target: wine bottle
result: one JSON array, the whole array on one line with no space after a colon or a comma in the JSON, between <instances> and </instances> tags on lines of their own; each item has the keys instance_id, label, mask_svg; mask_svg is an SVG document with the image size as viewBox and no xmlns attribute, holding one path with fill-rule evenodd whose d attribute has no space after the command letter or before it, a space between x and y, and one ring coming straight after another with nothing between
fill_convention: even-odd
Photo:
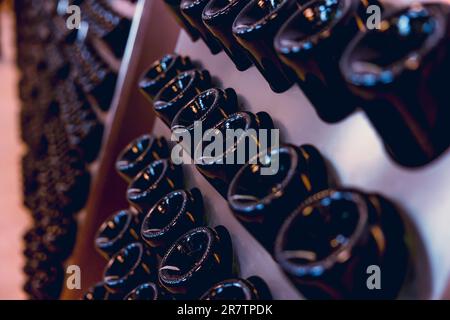
<instances>
[{"instance_id":1,"label":"wine bottle","mask_svg":"<svg viewBox=\"0 0 450 320\"><path fill-rule=\"evenodd\" d=\"M383 141L388 152L395 161L404 166L413 167L425 165L443 153L450 144L450 114L447 106L446 85L448 76L447 72L450 62L448 41L450 37L449 5L443 4L415 4L397 11L383 18L380 24L383 28L371 30L364 33L359 33L346 49L340 63L341 70L349 88L359 98L361 106Z\"/></svg>"},{"instance_id":2,"label":"wine bottle","mask_svg":"<svg viewBox=\"0 0 450 320\"><path fill-rule=\"evenodd\" d=\"M212 34L216 37L223 47L225 51L234 63L236 67L239 71L247 70L252 64L251 60L249 59L246 51L239 45L232 32L232 25L238 14L248 2L247 0L232 0L228 1L218 0L210 0L204 9L202 15L203 22Z\"/></svg>"},{"instance_id":3,"label":"wine bottle","mask_svg":"<svg viewBox=\"0 0 450 320\"><path fill-rule=\"evenodd\" d=\"M184 190L176 190L169 193L159 200L147 213L143 221L140 232L142 239L152 248L162 256L173 243L177 239L186 232L201 225L204 219L203 200L200 190L195 188L190 191Z\"/></svg>"},{"instance_id":4,"label":"wine bottle","mask_svg":"<svg viewBox=\"0 0 450 320\"><path fill-rule=\"evenodd\" d=\"M253 62L269 84L271 88L274 92L279 93L286 91L292 86L294 77L293 71L286 67L277 57L273 43L276 34L285 21L292 15L299 6L296 0L279 0L275 1L267 0L252 0L245 6L237 16L232 27L233 33L237 40L247 51Z\"/></svg>"},{"instance_id":5,"label":"wine bottle","mask_svg":"<svg viewBox=\"0 0 450 320\"><path fill-rule=\"evenodd\" d=\"M212 87L209 71L191 70L179 74L164 86L155 97L154 108L156 113L166 125L170 128L173 119L179 110L198 94Z\"/></svg>"},{"instance_id":6,"label":"wine bottle","mask_svg":"<svg viewBox=\"0 0 450 320\"><path fill-rule=\"evenodd\" d=\"M207 227L199 227L187 232L178 239L171 247L161 261L160 267L158 272L159 282L171 293L184 299L197 299L204 291L215 283L225 279L231 275L232 263L232 246L230 236L224 226L219 226L214 229Z\"/></svg>"},{"instance_id":7,"label":"wine bottle","mask_svg":"<svg viewBox=\"0 0 450 320\"><path fill-rule=\"evenodd\" d=\"M232 181L228 190L228 203L237 218L261 243L269 252L273 252L273 246L276 235L286 217L304 200L311 195L336 183L336 179L328 163L316 148L310 145L305 145L298 147L291 145L281 145L281 147L263 151L259 154L257 159L248 163L239 170Z\"/></svg>"},{"instance_id":8,"label":"wine bottle","mask_svg":"<svg viewBox=\"0 0 450 320\"><path fill-rule=\"evenodd\" d=\"M120 153L116 162L116 169L123 179L129 182L150 163L157 160L165 159L169 157L169 149L167 141L164 137L155 137L149 134L144 134L135 139L126 146Z\"/></svg>"},{"instance_id":9,"label":"wine bottle","mask_svg":"<svg viewBox=\"0 0 450 320\"><path fill-rule=\"evenodd\" d=\"M396 298L405 278L409 254L406 244L404 223L396 207L382 196L374 194L367 194L357 190L347 189L331 189L317 193L309 198L287 218L280 230L275 243L275 256L282 268L291 278L305 297L312 299L392 299ZM381 277L370 282L369 276L375 271L381 272Z\"/></svg>"}]
</instances>

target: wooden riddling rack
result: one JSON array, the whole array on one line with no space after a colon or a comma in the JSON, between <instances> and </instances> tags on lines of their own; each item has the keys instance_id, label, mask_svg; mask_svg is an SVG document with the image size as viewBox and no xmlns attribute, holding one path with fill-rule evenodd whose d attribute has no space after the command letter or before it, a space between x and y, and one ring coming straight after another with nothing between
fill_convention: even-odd
<instances>
[{"instance_id":1,"label":"wooden riddling rack","mask_svg":"<svg viewBox=\"0 0 450 320\"><path fill-rule=\"evenodd\" d=\"M151 106L138 91L138 81L148 66L165 53L174 52L188 56L210 72L216 81L222 88L231 87L237 91L242 109L253 112L266 111L271 115L280 130L282 141L297 145L308 143L315 145L334 165L344 185L381 193L398 203L404 210L406 218L417 232L418 240L414 245L414 277L401 295L402 298L450 299L450 253L448 249L450 216L450 156L448 152L426 167L413 170L399 167L387 155L380 140L362 112L357 112L338 124L329 125L319 120L309 102L296 85L283 94L274 94L254 67L240 73L224 53L213 56L202 41L192 42L184 32L180 30L160 0L139 0L136 6L131 33L120 69L115 98L106 118L104 142L94 177L87 206L80 225L76 248L68 263L80 265L82 272L82 290L64 290L62 299L80 298L83 290L100 280L106 261L94 250L94 235L101 222L113 212L128 206L125 197L126 183L116 174L114 166L118 153L130 140L141 134L151 132L156 135L162 135L170 140L170 131L154 114ZM275 299L300 299L300 295L267 252L242 226L234 217L225 200L197 171L193 165L184 165L186 188L199 187L205 199L206 210L211 225L224 224L232 235L234 250L239 262L241 278L259 274L267 282Z\"/></svg>"}]
</instances>

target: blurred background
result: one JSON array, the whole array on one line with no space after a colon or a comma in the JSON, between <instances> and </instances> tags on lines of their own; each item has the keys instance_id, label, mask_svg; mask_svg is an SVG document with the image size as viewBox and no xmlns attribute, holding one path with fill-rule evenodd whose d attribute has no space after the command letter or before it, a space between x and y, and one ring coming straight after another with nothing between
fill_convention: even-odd
<instances>
[{"instance_id":1,"label":"blurred background","mask_svg":"<svg viewBox=\"0 0 450 320\"><path fill-rule=\"evenodd\" d=\"M0 2L0 27L1 39L0 76L1 81L0 88L0 109L2 113L0 120L0 181L0 203L2 207L2 223L0 223L0 255L1 259L0 274L0 299L21 299L26 298L21 289L24 279L21 271L24 262L22 256L22 241L21 236L25 231L29 222L26 212L21 203L20 168L20 158L24 151L22 143L19 138L18 118L19 104L17 89L18 76L15 62L14 41L14 25L11 1L4 0Z\"/></svg>"}]
</instances>

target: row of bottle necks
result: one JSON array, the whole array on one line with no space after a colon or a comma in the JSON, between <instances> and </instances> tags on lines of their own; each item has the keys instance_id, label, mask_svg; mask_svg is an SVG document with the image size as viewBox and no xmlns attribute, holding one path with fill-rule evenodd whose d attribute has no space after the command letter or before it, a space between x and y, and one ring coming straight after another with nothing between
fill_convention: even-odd
<instances>
[{"instance_id":1,"label":"row of bottle necks","mask_svg":"<svg viewBox=\"0 0 450 320\"><path fill-rule=\"evenodd\" d=\"M450 115L447 108L448 98L445 93L449 55L449 6L445 4L414 4L405 8L384 7L376 0L314 0L310 1L286 0L275 1L245 0L163 0L193 41L202 39L214 55L224 50L239 70L243 71L254 65L262 74L274 92L280 93L289 89L294 83L298 84L317 112L320 118L329 123L341 121L359 108L363 110L384 142L387 151L396 162L407 167L423 166L441 155L449 146ZM384 13L375 26L371 26L372 16L374 5Z\"/></svg>"},{"instance_id":2,"label":"row of bottle necks","mask_svg":"<svg viewBox=\"0 0 450 320\"><path fill-rule=\"evenodd\" d=\"M410 271L410 256L406 238L410 236L398 208L383 196L340 186L332 169L317 149L309 145L299 146L283 145L268 154L270 161L279 161L279 171L274 176L261 175L261 171L268 163L244 164L237 170L232 170L225 165L212 164L196 167L227 199L230 207L241 224L269 251L303 296L313 299L346 299L377 298L391 299L397 297ZM166 139L146 134L135 139L121 152L116 163L116 170L129 184L126 195L130 208L116 212L103 223L97 233L95 243L97 250L109 261L104 271L103 280L86 292L85 299L270 299L270 290L260 277L239 279L230 236L225 226L207 227L202 194L199 189L186 190L183 180L183 167L174 165L170 159L171 152ZM377 265L383 272L381 290L375 290L367 285L367 269ZM225 195L222 188L228 184L228 191Z\"/></svg>"}]
</instances>

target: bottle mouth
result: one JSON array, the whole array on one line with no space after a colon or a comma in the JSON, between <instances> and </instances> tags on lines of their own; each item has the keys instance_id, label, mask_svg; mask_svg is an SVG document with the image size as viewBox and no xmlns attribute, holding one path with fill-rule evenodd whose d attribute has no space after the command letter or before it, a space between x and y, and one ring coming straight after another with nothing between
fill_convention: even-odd
<instances>
[{"instance_id":1,"label":"bottle mouth","mask_svg":"<svg viewBox=\"0 0 450 320\"><path fill-rule=\"evenodd\" d=\"M121 285L126 282L129 277L133 275L135 271L141 262L143 257L143 245L140 243L132 243L123 248L110 260L105 269L104 276L104 283L110 287L116 287Z\"/></svg>"},{"instance_id":2,"label":"bottle mouth","mask_svg":"<svg viewBox=\"0 0 450 320\"><path fill-rule=\"evenodd\" d=\"M319 276L336 265L348 261L352 256L352 250L356 246L367 230L368 222L368 210L367 205L363 197L355 192L335 190L325 190L309 198L294 212L287 219L280 230L275 243L275 255L277 260L284 269L291 274L298 277L307 276Z\"/></svg>"},{"instance_id":3,"label":"bottle mouth","mask_svg":"<svg viewBox=\"0 0 450 320\"><path fill-rule=\"evenodd\" d=\"M420 67L421 62L444 37L445 22L443 13L439 12L440 8L436 5L425 5L416 3L408 8L395 13L381 21L379 30L375 29L358 35L350 44L346 50L341 62L341 69L347 81L354 85L371 87L377 85L389 84L402 73L408 70L415 70Z\"/></svg>"},{"instance_id":4,"label":"bottle mouth","mask_svg":"<svg viewBox=\"0 0 450 320\"><path fill-rule=\"evenodd\" d=\"M288 54L310 49L323 39L331 36L330 31L345 15L354 3L352 0L313 0L300 7L299 11L292 16L281 28L275 41L275 45L278 51L284 54Z\"/></svg>"},{"instance_id":5,"label":"bottle mouth","mask_svg":"<svg viewBox=\"0 0 450 320\"><path fill-rule=\"evenodd\" d=\"M154 106L156 110L164 108L168 104L172 104L190 87L191 87L194 80L196 76L196 71L186 71L188 72L183 72L179 74L165 85L157 95L155 98L155 102Z\"/></svg>"},{"instance_id":6,"label":"bottle mouth","mask_svg":"<svg viewBox=\"0 0 450 320\"><path fill-rule=\"evenodd\" d=\"M299 156L293 146L283 146L276 149L272 149L264 154L259 154L253 163L248 163L240 169L231 183L228 192L228 200L231 207L235 210L248 215L255 213L283 195L285 190L294 177L299 161ZM269 167L278 168L277 172L272 175L262 174L262 169Z\"/></svg>"},{"instance_id":7,"label":"bottle mouth","mask_svg":"<svg viewBox=\"0 0 450 320\"><path fill-rule=\"evenodd\" d=\"M114 214L110 217L104 222L103 222L98 231L95 241L97 247L101 249L109 246L113 244L122 237L131 224L132 218L132 213L127 210L123 210Z\"/></svg>"},{"instance_id":8,"label":"bottle mouth","mask_svg":"<svg viewBox=\"0 0 450 320\"><path fill-rule=\"evenodd\" d=\"M220 135L223 139L222 153L218 154L214 153L207 156L202 153L204 146L202 141L196 146L197 154L202 154L201 164L213 164L220 160L222 160L219 162L225 164L226 156L235 152L240 146L242 151L247 152L245 159L248 159L248 154L249 148L246 148L240 144L245 143L247 136L249 140L258 138L249 131L253 123L251 114L247 112L237 112L222 120L212 128L212 130L207 132L203 140L208 141L212 141L215 136ZM227 134L227 130L232 130L236 134ZM208 159L211 155L212 159ZM234 159L235 162L238 159Z\"/></svg>"},{"instance_id":9,"label":"bottle mouth","mask_svg":"<svg viewBox=\"0 0 450 320\"><path fill-rule=\"evenodd\" d=\"M159 276L162 281L169 285L176 285L184 282L190 278L199 270L200 270L203 263L211 253L213 244L213 240L215 236L214 231L208 227L200 227L190 231L179 238L172 246L161 261L159 272Z\"/></svg>"},{"instance_id":10,"label":"bottle mouth","mask_svg":"<svg viewBox=\"0 0 450 320\"><path fill-rule=\"evenodd\" d=\"M233 24L233 32L236 34L245 34L259 29L277 17L278 12L285 6L289 4L292 0L260 0L256 1L251 1L239 14L235 20Z\"/></svg>"},{"instance_id":11,"label":"bottle mouth","mask_svg":"<svg viewBox=\"0 0 450 320\"><path fill-rule=\"evenodd\" d=\"M153 136L147 134L139 137L127 145L121 153L118 158L116 164L116 168L120 171L126 171L131 169L139 165L143 161L150 150L154 140Z\"/></svg>"},{"instance_id":12,"label":"bottle mouth","mask_svg":"<svg viewBox=\"0 0 450 320\"><path fill-rule=\"evenodd\" d=\"M220 282L208 290L199 300L253 300L253 294L254 289L250 287L248 283L241 279L231 279Z\"/></svg>"},{"instance_id":13,"label":"bottle mouth","mask_svg":"<svg viewBox=\"0 0 450 320\"><path fill-rule=\"evenodd\" d=\"M199 94L194 98L179 111L173 120L172 131L179 129L193 130L194 126L194 122L199 121L203 122L213 110L220 107L220 101L223 96L223 92L220 89L214 88L205 91Z\"/></svg>"},{"instance_id":14,"label":"bottle mouth","mask_svg":"<svg viewBox=\"0 0 450 320\"><path fill-rule=\"evenodd\" d=\"M132 200L142 197L154 190L158 187L160 181L162 180L168 169L168 159L162 159L153 162L137 175L130 185L127 191L128 198Z\"/></svg>"},{"instance_id":15,"label":"bottle mouth","mask_svg":"<svg viewBox=\"0 0 450 320\"><path fill-rule=\"evenodd\" d=\"M153 283L145 283L140 285L131 292L128 294L124 300L157 300L158 296L158 290L157 286Z\"/></svg>"},{"instance_id":16,"label":"bottle mouth","mask_svg":"<svg viewBox=\"0 0 450 320\"><path fill-rule=\"evenodd\" d=\"M183 190L177 190L168 194L158 201L152 209L147 214L142 224L141 233L145 239L152 239L157 238L167 233L172 228L173 228L179 218L187 209L187 193Z\"/></svg>"},{"instance_id":17,"label":"bottle mouth","mask_svg":"<svg viewBox=\"0 0 450 320\"><path fill-rule=\"evenodd\" d=\"M205 8L203 12L203 14L202 18L205 20L211 20L219 16L228 14L228 13L231 9L237 5L247 0L211 0Z\"/></svg>"},{"instance_id":18,"label":"bottle mouth","mask_svg":"<svg viewBox=\"0 0 450 320\"><path fill-rule=\"evenodd\" d=\"M164 76L168 70L170 70L174 65L177 57L172 54L166 54L159 60L154 63L150 68L145 75L143 80L141 82L141 88L144 88L156 82Z\"/></svg>"}]
</instances>

